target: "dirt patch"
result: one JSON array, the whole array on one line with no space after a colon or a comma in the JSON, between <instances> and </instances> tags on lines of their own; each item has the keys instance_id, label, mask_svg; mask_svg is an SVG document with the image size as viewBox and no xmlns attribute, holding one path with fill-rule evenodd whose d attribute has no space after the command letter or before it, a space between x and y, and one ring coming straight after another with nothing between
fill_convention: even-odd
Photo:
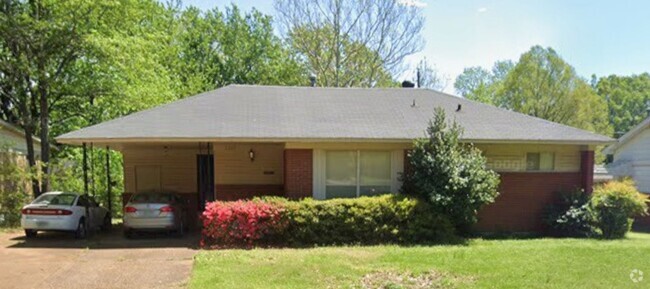
<instances>
[{"instance_id":1,"label":"dirt patch","mask_svg":"<svg viewBox=\"0 0 650 289\"><path fill-rule=\"evenodd\" d=\"M452 289L463 283L471 282L472 278L453 276L449 274L434 271L430 271L420 274L415 274L408 272L399 272L386 270L371 273L364 275L360 281L360 284L355 288L362 289Z\"/></svg>"}]
</instances>

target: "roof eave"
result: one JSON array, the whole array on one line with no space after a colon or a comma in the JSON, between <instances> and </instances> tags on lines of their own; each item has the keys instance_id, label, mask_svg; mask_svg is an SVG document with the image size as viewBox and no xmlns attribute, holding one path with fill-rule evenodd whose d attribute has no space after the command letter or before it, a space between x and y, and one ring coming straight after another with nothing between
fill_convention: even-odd
<instances>
[{"instance_id":1,"label":"roof eave","mask_svg":"<svg viewBox=\"0 0 650 289\"><path fill-rule=\"evenodd\" d=\"M136 138L84 138L60 137L55 139L60 143L71 145L81 145L85 143L119 144L136 143L166 143L209 142L372 142L376 143L380 142L395 143L411 143L414 139L406 138L289 138L285 137L269 138L239 137L186 137ZM554 140L532 139L461 139L462 142L469 143L479 143L542 144L567 145L605 145L617 142L613 139L607 140L566 140L558 139Z\"/></svg>"}]
</instances>

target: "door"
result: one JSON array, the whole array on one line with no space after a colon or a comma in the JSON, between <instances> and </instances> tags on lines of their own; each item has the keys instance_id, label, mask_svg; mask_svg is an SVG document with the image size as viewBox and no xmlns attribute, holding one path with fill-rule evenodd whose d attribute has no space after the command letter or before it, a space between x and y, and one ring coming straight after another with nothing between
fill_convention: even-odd
<instances>
[{"instance_id":1,"label":"door","mask_svg":"<svg viewBox=\"0 0 650 289\"><path fill-rule=\"evenodd\" d=\"M200 201L199 204L199 210L203 211L207 202L215 201L214 180L214 156L207 154L201 154L197 156L197 184Z\"/></svg>"}]
</instances>

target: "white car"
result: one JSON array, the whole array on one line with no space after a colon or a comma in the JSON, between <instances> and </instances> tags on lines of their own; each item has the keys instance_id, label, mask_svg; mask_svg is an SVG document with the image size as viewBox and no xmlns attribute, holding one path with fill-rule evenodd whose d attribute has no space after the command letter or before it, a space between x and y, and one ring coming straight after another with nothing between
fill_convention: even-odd
<instances>
[{"instance_id":1,"label":"white car","mask_svg":"<svg viewBox=\"0 0 650 289\"><path fill-rule=\"evenodd\" d=\"M101 207L91 198L85 195L63 192L49 192L41 195L32 202L22 208L22 213L21 224L25 232L26 237L31 238L36 236L38 231L63 231L74 232L76 238L85 238L89 229L100 228L103 230L109 230L111 226L111 213L106 209Z\"/></svg>"}]
</instances>

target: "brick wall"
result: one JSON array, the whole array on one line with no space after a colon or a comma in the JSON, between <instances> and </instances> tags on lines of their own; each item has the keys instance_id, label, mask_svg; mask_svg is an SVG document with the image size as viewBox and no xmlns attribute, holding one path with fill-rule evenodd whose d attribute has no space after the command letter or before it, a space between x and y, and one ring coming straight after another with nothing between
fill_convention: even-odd
<instances>
[{"instance_id":1,"label":"brick wall","mask_svg":"<svg viewBox=\"0 0 650 289\"><path fill-rule=\"evenodd\" d=\"M281 185L268 184L256 185L231 185L217 184L215 187L217 200L224 201L230 201L242 199L250 199L254 197L263 196L283 196L283 186Z\"/></svg>"},{"instance_id":2,"label":"brick wall","mask_svg":"<svg viewBox=\"0 0 650 289\"><path fill-rule=\"evenodd\" d=\"M479 221L475 228L477 231L490 232L531 232L543 230L543 212L547 205L554 201L558 192L580 188L582 184L582 176L581 172L571 173L538 173L523 172L519 173L501 173L500 194L494 203L486 206L479 211Z\"/></svg>"},{"instance_id":3,"label":"brick wall","mask_svg":"<svg viewBox=\"0 0 650 289\"><path fill-rule=\"evenodd\" d=\"M585 192L589 193L593 193L594 165L594 151L581 151L581 170L582 174L581 187L584 188Z\"/></svg>"},{"instance_id":4,"label":"brick wall","mask_svg":"<svg viewBox=\"0 0 650 289\"><path fill-rule=\"evenodd\" d=\"M310 149L286 149L284 152L284 173L285 195L288 198L296 199L308 197L312 197L313 185L313 151Z\"/></svg>"}]
</instances>

